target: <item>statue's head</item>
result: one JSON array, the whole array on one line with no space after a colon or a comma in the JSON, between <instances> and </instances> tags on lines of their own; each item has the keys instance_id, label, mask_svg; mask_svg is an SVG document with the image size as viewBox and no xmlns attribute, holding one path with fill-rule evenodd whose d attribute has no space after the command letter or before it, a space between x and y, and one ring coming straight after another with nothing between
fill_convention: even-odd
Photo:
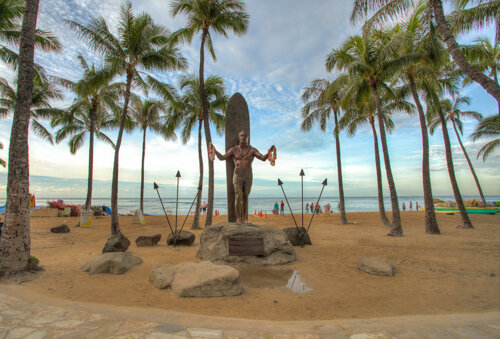
<instances>
[{"instance_id":1,"label":"statue's head","mask_svg":"<svg viewBox=\"0 0 500 339\"><path fill-rule=\"evenodd\" d=\"M241 130L243 131L240 131L239 136L239 142L242 143L247 143L248 141L248 134L245 130Z\"/></svg>"}]
</instances>

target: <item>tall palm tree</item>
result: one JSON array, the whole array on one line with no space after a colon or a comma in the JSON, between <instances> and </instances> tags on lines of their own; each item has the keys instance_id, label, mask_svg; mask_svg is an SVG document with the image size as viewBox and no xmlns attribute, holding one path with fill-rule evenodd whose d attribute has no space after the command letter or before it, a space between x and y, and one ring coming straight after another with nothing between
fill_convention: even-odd
<instances>
[{"instance_id":1,"label":"tall palm tree","mask_svg":"<svg viewBox=\"0 0 500 339\"><path fill-rule=\"evenodd\" d=\"M140 210L144 213L144 179L145 165L146 143L146 135L148 129L157 133L167 140L171 140L176 138L174 131L168 126L165 114L168 108L169 103L159 100L147 99L143 100L138 96L134 96L131 103L131 115L135 126L142 131L143 137L142 147L141 170Z\"/></svg>"},{"instance_id":2,"label":"tall palm tree","mask_svg":"<svg viewBox=\"0 0 500 339\"><path fill-rule=\"evenodd\" d=\"M476 68L485 73L497 83L499 83L498 72L500 69L500 43L493 44L486 38L479 38L474 41L474 44L462 46L464 55ZM468 77L464 79L464 83L467 84L472 80ZM500 103L498 103L498 113L500 117Z\"/></svg>"},{"instance_id":3,"label":"tall palm tree","mask_svg":"<svg viewBox=\"0 0 500 339\"><path fill-rule=\"evenodd\" d=\"M245 34L249 23L249 16L245 11L245 5L243 1L239 0L175 0L171 2L171 12L174 17L178 14L183 13L187 14L187 26L174 33L174 39L183 40L190 43L193 37L197 32L201 32L200 58L199 73L200 92L203 110L204 128L207 147L211 142L211 135L209 121L209 104L205 87L204 66L204 54L205 46L207 46L213 60L216 60L215 52L213 46L210 31L221 34L227 37L227 31L229 30L238 35ZM205 225L212 225L214 190L214 163L209 161L209 177L208 200L208 207Z\"/></svg>"},{"instance_id":4,"label":"tall palm tree","mask_svg":"<svg viewBox=\"0 0 500 339\"><path fill-rule=\"evenodd\" d=\"M415 59L408 56L403 56L393 59L389 59L390 53L390 49L386 48L385 41L379 38L377 32L365 30L362 36L353 36L348 39L337 49L335 49L328 55L326 63L327 69L330 71L336 68L340 70L347 70L352 82L351 87L364 92L371 93L373 99L377 110L377 117L387 179L391 198L392 214L393 218L390 231L388 235L393 236L402 236L402 231L398 199L394 179L392 173L388 149L385 126L382 109L381 93L386 93L382 96L390 96L391 90L384 82L394 76L398 71Z\"/></svg>"},{"instance_id":5,"label":"tall palm tree","mask_svg":"<svg viewBox=\"0 0 500 339\"><path fill-rule=\"evenodd\" d=\"M464 205L458 184L456 178L454 167L450 140L446 123L446 119L444 113L444 108L442 104L441 99L447 91L450 95L455 95L457 90L458 74L454 71L455 64L451 63L450 64L437 66L433 73L429 72L428 80L425 84L426 88L427 102L427 109L428 121L432 120L435 115L441 124L442 131L445 148L446 159L449 177L455 199L463 224L464 228L474 228L470 220Z\"/></svg>"},{"instance_id":6,"label":"tall palm tree","mask_svg":"<svg viewBox=\"0 0 500 339\"><path fill-rule=\"evenodd\" d=\"M21 34L21 23L24 11L25 0L2 0L0 3L0 60L11 66L17 71L20 61L19 54L10 48L3 44L7 44L13 46L18 47L20 42ZM35 48L48 52L62 52L62 46L57 37L53 36L51 32L39 29L35 29ZM45 77L43 69L39 65L35 64L35 77Z\"/></svg>"},{"instance_id":7,"label":"tall palm tree","mask_svg":"<svg viewBox=\"0 0 500 339\"><path fill-rule=\"evenodd\" d=\"M53 137L50 132L41 122L42 119L47 119L59 113L62 110L51 107L51 100L63 99L61 91L45 79L36 77L33 81L33 87L30 107L31 129L33 133L52 144L53 144ZM10 113L14 113L17 99L16 90L10 85L6 79L0 78L0 118L7 118Z\"/></svg>"},{"instance_id":8,"label":"tall palm tree","mask_svg":"<svg viewBox=\"0 0 500 339\"><path fill-rule=\"evenodd\" d=\"M325 79L316 79L311 82L310 86L303 89L302 94L302 99L305 104L302 109L302 116L303 120L301 126L304 131L311 131L314 122L318 121L322 131L325 131L328 121L333 113L334 127L333 132L336 148L336 154L338 181L340 216L340 224L348 224L345 209L345 204L343 184L342 174L340 142L339 134L340 128L339 124L340 110L341 110L340 103L343 89L334 87L331 82ZM342 80L342 75L338 77Z\"/></svg>"},{"instance_id":9,"label":"tall palm tree","mask_svg":"<svg viewBox=\"0 0 500 339\"><path fill-rule=\"evenodd\" d=\"M30 104L32 99L33 83L33 68L35 33L39 0L26 0L23 20L19 54L20 58L18 78L19 78L14 113L9 150L8 177L6 207L4 224L0 241L0 274L9 274L19 271L23 271L27 268L30 255L31 244L30 239L30 220L29 171L28 135L30 115Z\"/></svg>"},{"instance_id":10,"label":"tall palm tree","mask_svg":"<svg viewBox=\"0 0 500 339\"><path fill-rule=\"evenodd\" d=\"M64 139L71 137L68 143L71 154L74 154L83 146L87 133L89 137L89 154L88 175L87 194L85 207L88 211L92 205L93 164L94 154L94 137L109 144L114 148L114 144L111 140L103 131L116 126L116 120L115 115L119 110L119 105L118 100L122 96L124 84L120 83L111 84L111 76L107 78L101 76L97 81L93 78L101 72L96 68L93 63L90 67L82 55L77 57L80 62L83 73L81 78L75 82L61 78L53 77L54 81L72 91L77 95L71 106L70 106L60 114L53 117L51 123L52 127L60 125L61 127L56 133L56 142L60 142Z\"/></svg>"},{"instance_id":11,"label":"tall palm tree","mask_svg":"<svg viewBox=\"0 0 500 339\"><path fill-rule=\"evenodd\" d=\"M170 119L170 123L176 126L182 125L182 142L186 143L190 138L193 129L198 122L198 139L199 181L195 214L191 228L196 229L200 227L199 221L202 193L203 179L202 134L203 120L203 106L199 90L199 78L194 74L187 74L180 78L180 88L183 92L178 102L173 108L173 113ZM225 120L224 113L226 109L228 101L228 97L225 93L225 86L222 78L218 76L212 75L205 80L205 88L209 104L209 119L215 126L217 132L222 133L225 127Z\"/></svg>"},{"instance_id":12,"label":"tall palm tree","mask_svg":"<svg viewBox=\"0 0 500 339\"><path fill-rule=\"evenodd\" d=\"M472 118L478 120L482 120L482 116L480 113L473 111L461 111L461 105L470 103L470 98L462 96L458 96L452 101L449 99L442 100L441 104L445 117L446 122L450 121L458 141L473 177L480 196L484 204L486 202L483 193L480 183L473 166L467 153L460 137L460 134L463 134L463 124L461 118L464 117ZM434 116L434 119L430 121L429 127L432 134L436 128L441 125L441 121L438 116Z\"/></svg>"},{"instance_id":13,"label":"tall palm tree","mask_svg":"<svg viewBox=\"0 0 500 339\"><path fill-rule=\"evenodd\" d=\"M496 149L500 146L500 116L492 116L482 120L472 135L474 141L484 138L490 138L492 137L496 139L491 140L484 145L479 151L477 157L480 158L481 154L484 162L490 154Z\"/></svg>"},{"instance_id":14,"label":"tall palm tree","mask_svg":"<svg viewBox=\"0 0 500 339\"><path fill-rule=\"evenodd\" d=\"M4 160L0 158L0 166L1 166L5 168L6 166L6 164L5 160ZM4 147L2 143L0 141L0 149L3 149Z\"/></svg>"},{"instance_id":15,"label":"tall palm tree","mask_svg":"<svg viewBox=\"0 0 500 339\"><path fill-rule=\"evenodd\" d=\"M394 45L394 55L412 55L417 58L414 63L410 64L406 67L398 74L401 84L412 98L415 103L419 119L422 138L422 177L425 212L425 225L426 233L433 234L440 234L439 228L434 207L431 180L430 176L429 143L427 124L424 110L419 95L419 77L425 77L427 70L427 64L439 62L444 58L448 58L448 54L437 39L433 25L429 25L423 19L426 13L427 7L425 2L421 1L408 18L397 24L392 31L393 35L392 39L390 43Z\"/></svg>"},{"instance_id":16,"label":"tall palm tree","mask_svg":"<svg viewBox=\"0 0 500 339\"><path fill-rule=\"evenodd\" d=\"M118 177L119 153L128 110L132 85L144 86L146 82L155 90L168 97L174 95L169 90L153 77L146 75L146 80L143 79L144 73L141 69L146 71L183 69L186 65L186 61L180 54L178 49L173 46L166 30L163 26L155 24L150 16L145 13L135 16L132 12L132 6L129 1L122 5L120 12L120 18L117 29L118 35L117 37L109 29L104 17L92 18L86 26L73 21L67 21L70 27L76 31L78 36L88 42L91 48L104 56L105 65L101 76L107 76L108 74L125 75L126 81L123 110L120 119L120 125L117 139L115 146L111 195L112 214L111 223L111 234L121 236L118 218Z\"/></svg>"},{"instance_id":17,"label":"tall palm tree","mask_svg":"<svg viewBox=\"0 0 500 339\"><path fill-rule=\"evenodd\" d=\"M434 18L437 24L438 29L453 59L458 66L466 75L479 84L500 103L500 85L485 75L466 60L451 30L444 12L442 0L428 0L429 12L428 19ZM413 0L355 0L351 20L355 21L367 16L368 13L375 12L369 21L369 25L381 25L385 22L401 16L417 2ZM500 7L498 0L463 0L450 2L459 3L458 10L462 9L471 4L478 4L478 7L486 4L487 9L476 11L482 15L475 15L470 23L469 27L478 27L490 22L494 22Z\"/></svg>"}]
</instances>

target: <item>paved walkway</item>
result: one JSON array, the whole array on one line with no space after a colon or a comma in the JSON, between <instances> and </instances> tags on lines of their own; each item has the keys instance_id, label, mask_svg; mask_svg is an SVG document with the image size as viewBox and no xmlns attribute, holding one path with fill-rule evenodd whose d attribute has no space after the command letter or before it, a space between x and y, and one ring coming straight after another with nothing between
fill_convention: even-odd
<instances>
[{"instance_id":1,"label":"paved walkway","mask_svg":"<svg viewBox=\"0 0 500 339\"><path fill-rule=\"evenodd\" d=\"M0 338L122 338L277 338L281 339L348 338L356 339L375 338L500 338L500 312L422 316L408 316L355 320L303 321L277 322L202 316L165 310L110 306L106 305L80 303L34 296L23 295L23 287L2 285L0 296Z\"/></svg>"}]
</instances>

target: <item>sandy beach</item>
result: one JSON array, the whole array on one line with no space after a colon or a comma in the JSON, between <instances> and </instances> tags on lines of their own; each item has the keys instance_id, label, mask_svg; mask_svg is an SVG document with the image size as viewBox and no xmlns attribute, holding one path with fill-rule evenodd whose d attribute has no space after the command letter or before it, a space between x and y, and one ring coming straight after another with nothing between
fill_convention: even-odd
<instances>
[{"instance_id":1,"label":"sandy beach","mask_svg":"<svg viewBox=\"0 0 500 339\"><path fill-rule=\"evenodd\" d=\"M185 261L201 261L195 257L201 231L194 231L197 237L194 246L172 248L164 243L169 229L164 216L146 216L146 225L131 224L132 217L120 217L121 230L132 242L128 251L143 259L143 263L122 275L101 274L90 275L79 269L87 260L100 254L110 230L110 217L97 217L92 228L75 227L79 218L31 216L32 255L38 258L44 269L34 280L23 283L26 293L78 301L125 306L136 306L218 316L254 319L279 320L318 320L344 318L364 318L390 316L496 311L500 309L500 215L470 215L476 229L456 229L461 220L458 215L437 215L442 235L426 235L424 229L424 214L420 212L402 212L404 238L386 237L387 229L379 225L378 213L371 212L348 214L350 225L338 225L338 215L321 215L315 218L310 231L313 246L295 247L299 260L291 264L271 267L242 265L237 267L241 272L245 291L241 296L217 298L179 298L170 290L157 290L148 280L149 271L158 264L175 264ZM396 268L396 275L392 277L373 276L359 271L356 264L358 256L375 256L387 258ZM294 293L284 288L293 270L297 270L303 281L313 290L304 294ZM250 222L284 228L294 225L290 215L261 218L251 216ZM161 232L162 239L157 247L136 247L135 240L139 235L150 235ZM66 234L52 234L48 229L65 222L72 230ZM227 220L225 216L217 216L214 223Z\"/></svg>"}]
</instances>

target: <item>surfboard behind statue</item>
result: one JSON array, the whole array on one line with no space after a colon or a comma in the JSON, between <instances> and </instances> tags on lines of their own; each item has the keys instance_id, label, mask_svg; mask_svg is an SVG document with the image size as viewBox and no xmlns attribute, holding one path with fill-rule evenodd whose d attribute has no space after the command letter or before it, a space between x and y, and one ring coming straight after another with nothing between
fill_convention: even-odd
<instances>
[{"instance_id":1,"label":"surfboard behind statue","mask_svg":"<svg viewBox=\"0 0 500 339\"><path fill-rule=\"evenodd\" d=\"M246 130L248 134L248 142L250 145L250 127L249 112L247 104L243 96L237 92L230 99L226 111L225 142L226 153L231 148L239 144L239 131ZM233 183L233 175L235 166L234 161L226 161L227 194L228 212L228 222L236 222L235 203L235 195Z\"/></svg>"}]
</instances>

